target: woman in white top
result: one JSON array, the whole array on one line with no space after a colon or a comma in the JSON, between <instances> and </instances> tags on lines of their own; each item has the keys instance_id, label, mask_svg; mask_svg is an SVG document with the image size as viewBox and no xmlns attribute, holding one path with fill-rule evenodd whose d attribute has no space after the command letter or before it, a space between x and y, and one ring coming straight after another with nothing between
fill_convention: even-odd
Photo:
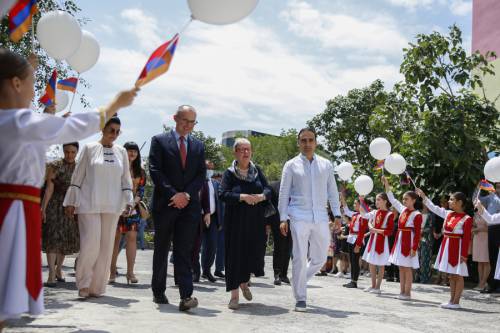
<instances>
[{"instance_id":1,"label":"woman in white top","mask_svg":"<svg viewBox=\"0 0 500 333\"><path fill-rule=\"evenodd\" d=\"M108 120L102 131L102 137L100 141L86 144L83 148L71 180L64 202L68 215L77 214L80 234L80 251L76 271L76 282L80 297L85 298L91 296L98 297L104 294L108 280L115 234L119 216L128 214L133 204L133 187L129 167L128 154L124 148L114 143L120 132L120 120L116 116Z\"/></svg>"},{"instance_id":2,"label":"woman in white top","mask_svg":"<svg viewBox=\"0 0 500 333\"><path fill-rule=\"evenodd\" d=\"M136 93L136 89L120 93L110 105L99 112L88 112L76 114L66 118L33 112L29 108L34 96L34 68L26 59L4 48L0 48L0 142L5 143L0 151L0 228L0 330L3 320L16 317L25 312L35 315L43 313L43 297L41 267L41 224L40 191L45 170L45 151L50 144L70 142L82 139L99 131L100 124L104 125L104 119L113 115L121 108L131 104ZM31 60L35 67L37 62L36 58Z\"/></svg>"},{"instance_id":3,"label":"woman in white top","mask_svg":"<svg viewBox=\"0 0 500 333\"><path fill-rule=\"evenodd\" d=\"M484 207L479 200L477 200L475 205L478 210L479 213L488 224L489 225L493 225L500 224L500 213L494 214L490 214ZM494 279L499 280L500 280L500 248L499 251L499 255L497 261Z\"/></svg>"}]
</instances>

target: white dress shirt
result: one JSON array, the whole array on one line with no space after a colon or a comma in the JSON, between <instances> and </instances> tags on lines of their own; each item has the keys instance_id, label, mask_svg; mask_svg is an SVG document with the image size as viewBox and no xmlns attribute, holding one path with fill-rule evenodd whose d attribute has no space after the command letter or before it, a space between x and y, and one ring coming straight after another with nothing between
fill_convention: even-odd
<instances>
[{"instance_id":1,"label":"white dress shirt","mask_svg":"<svg viewBox=\"0 0 500 333\"><path fill-rule=\"evenodd\" d=\"M329 219L327 211L327 202L329 202L334 216L341 216L340 209L339 195L334 175L334 168L330 161L322 157L315 154L311 162L302 154L300 154L287 162L284 167L280 187L278 208L280 215L280 220L283 221L289 220L296 221L318 223L327 223Z\"/></svg>"},{"instance_id":2,"label":"white dress shirt","mask_svg":"<svg viewBox=\"0 0 500 333\"><path fill-rule=\"evenodd\" d=\"M63 206L75 206L77 214L106 213L114 213L121 214L127 204L132 206L134 201L133 196L133 187L130 172L127 151L121 146L115 144L110 148L103 147L102 143L96 142L91 143L87 143L83 148L71 179L71 184L67 191Z\"/></svg>"},{"instance_id":3,"label":"white dress shirt","mask_svg":"<svg viewBox=\"0 0 500 333\"><path fill-rule=\"evenodd\" d=\"M216 208L215 193L214 187L211 179L210 179L206 182L208 182L208 187L209 191L208 196L209 194L210 215L214 214L216 212Z\"/></svg>"}]
</instances>

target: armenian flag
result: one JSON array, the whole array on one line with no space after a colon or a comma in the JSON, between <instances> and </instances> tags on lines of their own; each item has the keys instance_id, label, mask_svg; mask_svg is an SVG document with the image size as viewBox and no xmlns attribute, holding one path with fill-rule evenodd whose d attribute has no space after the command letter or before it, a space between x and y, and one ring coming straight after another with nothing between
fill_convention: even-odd
<instances>
[{"instance_id":1,"label":"armenian flag","mask_svg":"<svg viewBox=\"0 0 500 333\"><path fill-rule=\"evenodd\" d=\"M11 40L15 42L19 42L25 33L30 29L32 22L33 15L37 13L38 9L36 4L36 0L19 0L11 9L9 12L9 32Z\"/></svg>"},{"instance_id":2,"label":"armenian flag","mask_svg":"<svg viewBox=\"0 0 500 333\"><path fill-rule=\"evenodd\" d=\"M168 71L169 67L174 55L179 38L179 34L176 34L172 39L163 44L154 51L148 60L139 77L135 83L136 87L140 87L153 80Z\"/></svg>"},{"instance_id":3,"label":"armenian flag","mask_svg":"<svg viewBox=\"0 0 500 333\"><path fill-rule=\"evenodd\" d=\"M493 185L486 180L484 178L482 181L481 179L479 186L481 190L484 190L490 192L495 192L495 189Z\"/></svg>"},{"instance_id":4,"label":"armenian flag","mask_svg":"<svg viewBox=\"0 0 500 333\"><path fill-rule=\"evenodd\" d=\"M45 94L41 97L39 101L47 107L55 104L56 80L57 82L57 71L55 68L48 82L45 90Z\"/></svg>"},{"instance_id":5,"label":"armenian flag","mask_svg":"<svg viewBox=\"0 0 500 333\"><path fill-rule=\"evenodd\" d=\"M379 160L378 159L377 164L374 168L374 170L382 170L384 167L384 160Z\"/></svg>"},{"instance_id":6,"label":"armenian flag","mask_svg":"<svg viewBox=\"0 0 500 333\"><path fill-rule=\"evenodd\" d=\"M369 207L362 197L360 196L359 198L360 204L365 212L367 213L370 212L370 208Z\"/></svg>"},{"instance_id":7,"label":"armenian flag","mask_svg":"<svg viewBox=\"0 0 500 333\"><path fill-rule=\"evenodd\" d=\"M73 77L69 77L71 78L63 79L59 80L57 83L57 89L69 91L75 93L78 82L78 78Z\"/></svg>"}]
</instances>

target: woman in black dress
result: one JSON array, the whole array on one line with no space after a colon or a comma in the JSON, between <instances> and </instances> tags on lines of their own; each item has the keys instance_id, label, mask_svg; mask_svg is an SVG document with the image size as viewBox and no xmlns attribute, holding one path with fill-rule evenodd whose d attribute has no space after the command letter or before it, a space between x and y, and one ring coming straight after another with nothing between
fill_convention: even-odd
<instances>
[{"instance_id":1,"label":"woman in black dress","mask_svg":"<svg viewBox=\"0 0 500 333\"><path fill-rule=\"evenodd\" d=\"M243 139L237 139L234 145L234 151L235 159L230 167L225 171L220 192L220 198L225 204L225 214L224 218L225 238L226 282L226 290L231 292L231 298L228 307L235 310L239 307L239 287L242 291L244 298L250 301L252 297L248 284L251 272L256 276L264 276L264 270L262 266L266 239L265 220L266 200L271 199L271 190L263 173L251 160L252 152L250 141Z\"/></svg>"}]
</instances>

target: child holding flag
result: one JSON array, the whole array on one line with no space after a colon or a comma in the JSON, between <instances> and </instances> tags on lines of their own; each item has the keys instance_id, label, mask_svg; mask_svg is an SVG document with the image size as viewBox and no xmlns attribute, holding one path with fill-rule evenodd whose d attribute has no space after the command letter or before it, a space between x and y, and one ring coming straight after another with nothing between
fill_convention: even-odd
<instances>
[{"instance_id":1,"label":"child holding flag","mask_svg":"<svg viewBox=\"0 0 500 333\"><path fill-rule=\"evenodd\" d=\"M4 320L16 317L25 312L34 315L43 313L43 298L41 264L41 223L40 190L45 170L45 153L48 145L79 140L98 132L108 118L112 117L119 109L131 105L138 89L121 92L109 105L100 111L80 113L67 118L55 117L49 114L40 114L28 109L34 96L34 68L28 61L19 55L4 48L0 48L0 140L9 144L4 145L0 151L0 194L0 329Z\"/></svg>"},{"instance_id":2,"label":"child holding flag","mask_svg":"<svg viewBox=\"0 0 500 333\"><path fill-rule=\"evenodd\" d=\"M360 200L355 200L354 204L355 212L351 211L348 207L343 194L341 192L340 196L341 202L345 215L351 218L349 225L349 234L347 239L351 269L351 282L343 285L345 288L357 288L357 282L360 270L359 262L361 250L364 242L364 234L368 228L368 220L362 218L359 212L360 210Z\"/></svg>"},{"instance_id":3,"label":"child holding flag","mask_svg":"<svg viewBox=\"0 0 500 333\"><path fill-rule=\"evenodd\" d=\"M468 276L467 262L473 219L465 213L467 199L466 195L461 192L456 192L450 196L449 205L450 210L445 209L437 206L432 203L421 189L416 189L416 193L423 199L423 203L431 211L444 219L443 231L444 237L435 263L434 268L442 272L449 274L450 288L450 302L441 304L441 308L452 309L460 309L459 303L464 287L464 276Z\"/></svg>"},{"instance_id":4,"label":"child holding flag","mask_svg":"<svg viewBox=\"0 0 500 333\"><path fill-rule=\"evenodd\" d=\"M422 215L415 207L418 197L416 193L412 191L407 191L403 196L403 204L395 198L388 181L385 177L382 177L386 192L391 203L397 210L400 214L396 236L389 260L390 263L399 266L400 286L400 295L397 297L402 300L411 300L411 291L413 279L413 273L412 269L419 269L418 249L421 235Z\"/></svg>"},{"instance_id":5,"label":"child holding flag","mask_svg":"<svg viewBox=\"0 0 500 333\"><path fill-rule=\"evenodd\" d=\"M368 212L364 200L360 196L360 214L362 218L375 221L370 224L370 236L362 259L369 263L370 274L371 278L371 287L366 288L364 291L376 294L380 294L381 283L384 276L385 266L388 265L390 252L388 242L388 236L392 234L394 222L394 215L390 210L391 204L385 193L379 193L376 197L376 206L377 210Z\"/></svg>"}]
</instances>

